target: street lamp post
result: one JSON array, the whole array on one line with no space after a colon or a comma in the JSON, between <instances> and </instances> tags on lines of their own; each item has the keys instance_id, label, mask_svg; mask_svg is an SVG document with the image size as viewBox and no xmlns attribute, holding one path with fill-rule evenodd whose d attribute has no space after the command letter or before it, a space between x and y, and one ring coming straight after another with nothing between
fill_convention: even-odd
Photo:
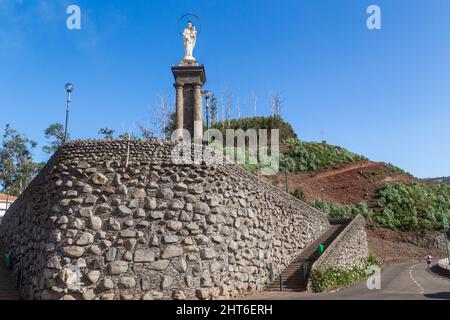
<instances>
[{"instance_id":1,"label":"street lamp post","mask_svg":"<svg viewBox=\"0 0 450 320\"><path fill-rule=\"evenodd\" d=\"M286 158L284 159L283 160L284 165L285 181L285 189L286 193L289 193L288 182L288 169L287 167L288 163L288 159Z\"/></svg>"},{"instance_id":2,"label":"street lamp post","mask_svg":"<svg viewBox=\"0 0 450 320\"><path fill-rule=\"evenodd\" d=\"M205 98L206 102L206 128L208 131L209 127L209 101L212 95L210 91L208 90L206 90L202 92L202 93ZM207 141L208 143L209 141L209 136L208 134Z\"/></svg>"},{"instance_id":3,"label":"street lamp post","mask_svg":"<svg viewBox=\"0 0 450 320\"><path fill-rule=\"evenodd\" d=\"M73 92L73 84L69 83L68 82L65 86L65 89L67 93L67 99L66 112L65 127L64 138L63 143L66 143L68 130L68 121L70 109L71 95L72 90Z\"/></svg>"}]
</instances>

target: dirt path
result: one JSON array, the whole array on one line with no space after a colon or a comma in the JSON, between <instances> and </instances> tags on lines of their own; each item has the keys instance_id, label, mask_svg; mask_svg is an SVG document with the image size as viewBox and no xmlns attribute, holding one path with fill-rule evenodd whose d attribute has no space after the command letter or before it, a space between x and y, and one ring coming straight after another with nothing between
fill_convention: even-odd
<instances>
[{"instance_id":1,"label":"dirt path","mask_svg":"<svg viewBox=\"0 0 450 320\"><path fill-rule=\"evenodd\" d=\"M302 190L306 200L310 202L319 199L330 202L345 204L356 204L365 201L370 205L375 205L379 190L388 183L402 182L406 183L410 183L414 181L412 177L396 171L391 167L385 163L379 162L361 161L355 163L347 164L336 168L314 173L299 172L289 174L288 179L289 190L292 192L296 190ZM280 172L278 175L266 178L271 182L276 184L280 187L284 188L285 182L284 174Z\"/></svg>"},{"instance_id":2,"label":"dirt path","mask_svg":"<svg viewBox=\"0 0 450 320\"><path fill-rule=\"evenodd\" d=\"M363 161L361 162L353 163L337 169L334 169L320 173L310 178L315 179L321 179L341 174L347 172L359 169L369 168L374 166L374 163L370 161Z\"/></svg>"}]
</instances>

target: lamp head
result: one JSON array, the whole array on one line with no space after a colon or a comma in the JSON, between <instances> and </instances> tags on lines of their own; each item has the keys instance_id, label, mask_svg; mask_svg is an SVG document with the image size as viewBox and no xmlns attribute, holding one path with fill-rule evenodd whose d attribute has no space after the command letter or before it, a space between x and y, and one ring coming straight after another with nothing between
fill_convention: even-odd
<instances>
[{"instance_id":1,"label":"lamp head","mask_svg":"<svg viewBox=\"0 0 450 320\"><path fill-rule=\"evenodd\" d=\"M204 92L203 90L203 95L206 99L210 99L212 96L211 92L209 90L205 90Z\"/></svg>"},{"instance_id":2,"label":"lamp head","mask_svg":"<svg viewBox=\"0 0 450 320\"><path fill-rule=\"evenodd\" d=\"M67 83L65 86L65 90L69 93L71 93L73 90L73 84L71 83Z\"/></svg>"}]
</instances>

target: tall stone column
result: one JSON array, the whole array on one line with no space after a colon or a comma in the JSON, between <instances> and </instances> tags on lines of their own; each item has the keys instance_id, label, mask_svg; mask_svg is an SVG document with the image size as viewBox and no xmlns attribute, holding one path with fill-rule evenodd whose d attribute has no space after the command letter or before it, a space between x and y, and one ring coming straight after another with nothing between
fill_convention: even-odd
<instances>
[{"instance_id":1,"label":"tall stone column","mask_svg":"<svg viewBox=\"0 0 450 320\"><path fill-rule=\"evenodd\" d=\"M184 127L184 100L183 85L179 84L180 83L175 83L174 86L176 89L176 129L183 129ZM182 133L181 131L177 134L177 138L182 137Z\"/></svg>"},{"instance_id":2,"label":"tall stone column","mask_svg":"<svg viewBox=\"0 0 450 320\"><path fill-rule=\"evenodd\" d=\"M201 89L206 82L206 78L204 66L194 65L180 65L171 67L175 80L174 86L176 89L176 128L188 130L192 141L201 142L203 137L203 101Z\"/></svg>"},{"instance_id":3,"label":"tall stone column","mask_svg":"<svg viewBox=\"0 0 450 320\"><path fill-rule=\"evenodd\" d=\"M202 85L200 84L194 84L193 89L194 87L193 97L194 95L194 141L202 141L203 135L203 102L201 90Z\"/></svg>"}]
</instances>

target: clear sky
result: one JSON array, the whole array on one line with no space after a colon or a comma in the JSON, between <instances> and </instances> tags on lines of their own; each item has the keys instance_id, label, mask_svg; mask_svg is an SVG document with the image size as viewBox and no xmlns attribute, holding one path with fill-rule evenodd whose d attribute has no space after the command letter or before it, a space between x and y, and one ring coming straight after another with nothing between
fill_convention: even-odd
<instances>
[{"instance_id":1,"label":"clear sky","mask_svg":"<svg viewBox=\"0 0 450 320\"><path fill-rule=\"evenodd\" d=\"M183 57L182 39L177 30L178 17L190 10L201 17L202 29L193 55L206 67L208 81L206 87L219 95L229 87L239 99L243 115L252 114L251 89L258 95L258 114L269 115L268 91L279 92L285 99L282 115L291 123L301 139L319 141L324 140L368 157L373 160L390 162L420 177L450 175L450 1L446 0L269 0L197 0L193 1L155 0L68 0L0 0L0 128L8 123L39 143L36 153L38 161L48 157L40 150L45 142L43 131L51 123L65 121L65 82L74 82L73 106L69 126L72 138L94 138L101 127L110 127L121 133L138 124L150 122L151 108L157 106L158 94L173 95L173 80L170 67ZM67 30L66 25L66 7L72 3L80 6L82 13L81 30ZM371 4L379 5L382 13L382 30L367 30L367 7Z\"/></svg>"}]
</instances>

